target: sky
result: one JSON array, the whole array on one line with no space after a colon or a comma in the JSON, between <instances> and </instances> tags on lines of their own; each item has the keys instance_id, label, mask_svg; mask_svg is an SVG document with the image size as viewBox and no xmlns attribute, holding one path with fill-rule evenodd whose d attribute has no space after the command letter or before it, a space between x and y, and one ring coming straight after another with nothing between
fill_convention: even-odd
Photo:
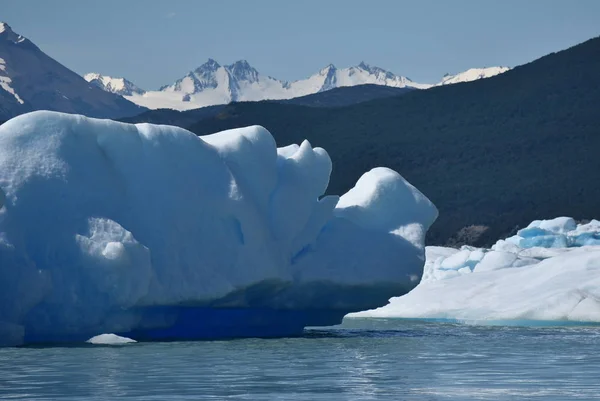
<instances>
[{"instance_id":1,"label":"sky","mask_svg":"<svg viewBox=\"0 0 600 401\"><path fill-rule=\"evenodd\" d=\"M0 0L0 20L9 24L14 31L30 39L49 55L77 73L98 72L102 74L127 78L145 89L154 89L171 83L211 58L224 65L244 58L261 73L285 80L294 80L308 77L330 63L342 68L363 62L383 68L421 83L437 83L445 73L456 73L470 68L502 65L513 67L600 35L600 0L380 0L376 1L334 0L236 0L171 0L167 1L147 0Z\"/></svg>"}]
</instances>

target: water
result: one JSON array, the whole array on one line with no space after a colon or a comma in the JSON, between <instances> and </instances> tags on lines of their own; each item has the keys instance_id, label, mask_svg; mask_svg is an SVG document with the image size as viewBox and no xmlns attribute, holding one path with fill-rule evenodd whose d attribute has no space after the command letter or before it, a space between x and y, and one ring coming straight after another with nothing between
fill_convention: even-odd
<instances>
[{"instance_id":1,"label":"water","mask_svg":"<svg viewBox=\"0 0 600 401\"><path fill-rule=\"evenodd\" d=\"M202 342L142 343L119 346L82 346L47 348L0 348L0 399L53 400L229 400L559 400L591 400L600 398L600 327L522 327L480 326L388 319L353 319L336 328L308 329L303 337L270 340L254 339Z\"/></svg>"}]
</instances>

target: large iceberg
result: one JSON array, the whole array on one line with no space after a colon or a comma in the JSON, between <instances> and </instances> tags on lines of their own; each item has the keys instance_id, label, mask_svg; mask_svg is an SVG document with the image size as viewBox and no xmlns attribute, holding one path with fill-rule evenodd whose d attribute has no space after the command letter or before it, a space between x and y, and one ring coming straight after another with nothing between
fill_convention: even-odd
<instances>
[{"instance_id":1,"label":"large iceberg","mask_svg":"<svg viewBox=\"0 0 600 401\"><path fill-rule=\"evenodd\" d=\"M299 334L305 326L338 324L346 313L384 306L390 297L408 293L421 279L424 260L424 235L438 212L428 199L393 170L378 167L363 175L352 190L342 196L324 196L332 166L327 152L306 142L278 149L271 134L259 125L200 137L176 127L141 124L134 125L51 112L36 112L14 118L0 127L0 345L85 340L102 333L113 333L136 340L159 339L186 339Z\"/></svg>"},{"instance_id":2,"label":"large iceberg","mask_svg":"<svg viewBox=\"0 0 600 401\"><path fill-rule=\"evenodd\" d=\"M460 321L501 323L545 321L558 322L600 322L600 221L594 220L584 224L577 224L572 218L560 217L555 219L535 221L512 237L498 241L490 250L464 246L459 249L439 247L426 247L426 262L421 283L407 295L390 299L390 304L380 308L350 315L357 317L388 317L444 319Z\"/></svg>"}]
</instances>

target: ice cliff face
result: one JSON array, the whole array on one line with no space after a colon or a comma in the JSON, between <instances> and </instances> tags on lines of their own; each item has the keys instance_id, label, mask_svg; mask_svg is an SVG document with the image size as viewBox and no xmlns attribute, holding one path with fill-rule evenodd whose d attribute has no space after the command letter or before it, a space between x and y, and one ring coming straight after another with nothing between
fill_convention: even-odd
<instances>
[{"instance_id":1,"label":"ice cliff face","mask_svg":"<svg viewBox=\"0 0 600 401\"><path fill-rule=\"evenodd\" d=\"M423 235L438 214L429 200L394 171L380 167L365 174L346 195L319 197L325 192L332 166L327 152L306 142L277 149L271 133L258 126L222 132L200 138L181 128L145 124L131 125L52 112L35 112L15 118L0 126L0 345L56 341L84 341L97 334L110 332L136 339L286 335L300 332L305 325L335 324L347 313L384 305L390 297L408 292L420 281L424 259Z\"/></svg>"}]
</instances>

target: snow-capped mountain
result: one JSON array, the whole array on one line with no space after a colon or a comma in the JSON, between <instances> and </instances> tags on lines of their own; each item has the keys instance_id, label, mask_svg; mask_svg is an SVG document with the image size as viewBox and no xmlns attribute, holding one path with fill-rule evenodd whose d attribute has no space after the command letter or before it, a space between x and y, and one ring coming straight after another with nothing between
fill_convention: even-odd
<instances>
[{"instance_id":1,"label":"snow-capped mountain","mask_svg":"<svg viewBox=\"0 0 600 401\"><path fill-rule=\"evenodd\" d=\"M170 85L163 86L157 91L145 91L124 78L113 78L96 74L87 74L85 78L108 91L122 95L127 99L137 104L151 109L164 108L184 110L239 101L279 100L295 98L329 90L335 88L371 84L402 88L426 89L430 87L471 81L496 75L508 71L507 67L476 68L454 75L447 75L438 83L434 85L414 82L408 78L362 62L356 66L340 69L331 64L306 79L289 82L261 74L244 59L229 65L221 66L214 58L209 60Z\"/></svg>"},{"instance_id":2,"label":"snow-capped mountain","mask_svg":"<svg viewBox=\"0 0 600 401\"><path fill-rule=\"evenodd\" d=\"M157 91L137 91L123 96L135 103L152 109L161 108L170 108L180 110L192 109L211 105L226 104L235 101L249 101L289 99L325 91L333 88L366 84L373 84L404 88L426 89L433 85L416 83L407 78L362 62L357 66L339 69L331 64L308 78L291 82L281 80L261 74L244 59L229 65L223 66L213 59L209 59L206 63L182 77L172 84L162 87ZM113 89L106 89L116 93ZM111 81L109 77L105 81Z\"/></svg>"},{"instance_id":3,"label":"snow-capped mountain","mask_svg":"<svg viewBox=\"0 0 600 401\"><path fill-rule=\"evenodd\" d=\"M134 115L141 113L144 109L115 94L107 92L89 83L77 74L62 65L47 55L28 39L14 32L8 24L0 21L0 120L4 120L29 111L43 109L88 115L94 117L103 117L114 118Z\"/></svg>"},{"instance_id":4,"label":"snow-capped mountain","mask_svg":"<svg viewBox=\"0 0 600 401\"><path fill-rule=\"evenodd\" d=\"M123 78L116 78L95 73L89 73L83 76L85 80L93 84L106 91L124 96L130 96L134 94L142 94L146 92L141 89L130 81Z\"/></svg>"},{"instance_id":5,"label":"snow-capped mountain","mask_svg":"<svg viewBox=\"0 0 600 401\"><path fill-rule=\"evenodd\" d=\"M448 74L444 75L443 79L437 84L437 86L467 82L492 77L508 71L510 68L501 66L501 67L473 68L457 74L453 75Z\"/></svg>"}]
</instances>

